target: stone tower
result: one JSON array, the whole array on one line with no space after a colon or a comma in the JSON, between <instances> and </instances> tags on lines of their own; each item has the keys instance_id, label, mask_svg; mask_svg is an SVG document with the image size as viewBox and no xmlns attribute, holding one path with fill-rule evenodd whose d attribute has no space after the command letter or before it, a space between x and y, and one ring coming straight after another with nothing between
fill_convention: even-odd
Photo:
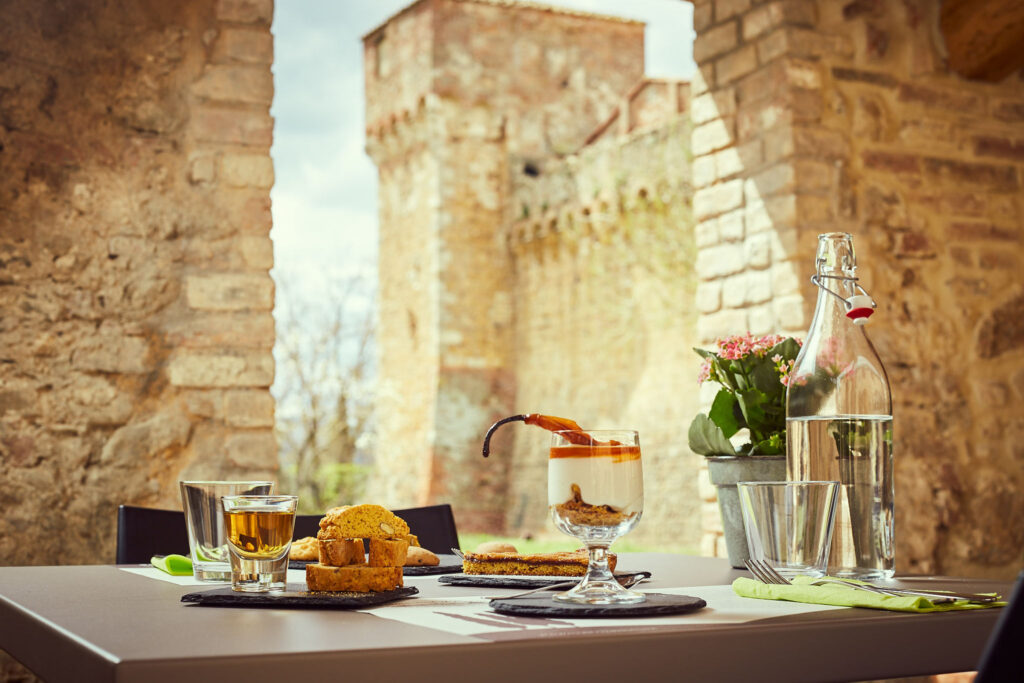
<instances>
[{"instance_id":1,"label":"stone tower","mask_svg":"<svg viewBox=\"0 0 1024 683\"><path fill-rule=\"evenodd\" d=\"M478 455L484 430L494 419L512 412L516 386L507 369L512 365L513 288L509 251L501 229L508 216L510 158L522 159L525 173L537 173L543 159L576 152L643 76L643 23L496 0L419 0L364 37L367 149L379 170L380 239L379 386L376 500L395 506L445 501L455 504L461 530L498 530L504 525L507 463L499 446L489 462Z\"/></svg>"}]
</instances>

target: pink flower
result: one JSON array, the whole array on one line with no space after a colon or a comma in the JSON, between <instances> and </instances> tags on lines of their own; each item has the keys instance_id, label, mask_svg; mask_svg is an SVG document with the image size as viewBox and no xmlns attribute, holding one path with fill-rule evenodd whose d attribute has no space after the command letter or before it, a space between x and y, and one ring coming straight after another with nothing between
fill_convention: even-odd
<instances>
[{"instance_id":1,"label":"pink flower","mask_svg":"<svg viewBox=\"0 0 1024 683\"><path fill-rule=\"evenodd\" d=\"M704 382L708 380L710 374L712 361L708 358L703 360L703 362L698 373L698 384L702 384Z\"/></svg>"}]
</instances>

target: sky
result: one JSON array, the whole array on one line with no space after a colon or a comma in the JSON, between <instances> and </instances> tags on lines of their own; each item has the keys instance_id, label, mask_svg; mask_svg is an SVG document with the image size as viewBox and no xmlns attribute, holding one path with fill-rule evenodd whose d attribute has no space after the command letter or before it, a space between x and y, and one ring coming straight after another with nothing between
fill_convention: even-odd
<instances>
[{"instance_id":1,"label":"sky","mask_svg":"<svg viewBox=\"0 0 1024 683\"><path fill-rule=\"evenodd\" d=\"M377 237L377 172L364 150L364 111L361 37L409 4L412 0L277 0L272 30L275 38L275 97L271 112L276 122L272 150L276 180L272 193L275 279L289 278L297 295L315 296L322 288L322 277L359 273L372 280L376 271ZM646 70L648 76L689 78L695 70L692 55L692 4L679 0L548 0L545 4L646 21Z\"/></svg>"}]
</instances>

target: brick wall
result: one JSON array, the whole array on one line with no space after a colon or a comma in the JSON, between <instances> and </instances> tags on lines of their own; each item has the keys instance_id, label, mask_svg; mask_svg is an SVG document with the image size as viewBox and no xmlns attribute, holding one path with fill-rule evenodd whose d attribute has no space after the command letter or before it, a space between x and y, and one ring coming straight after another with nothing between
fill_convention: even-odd
<instances>
[{"instance_id":1,"label":"brick wall","mask_svg":"<svg viewBox=\"0 0 1024 683\"><path fill-rule=\"evenodd\" d=\"M106 7L96 3L38 3L25 0L5 3L0 12L0 314L0 548L2 564L112 563L118 503L180 508L179 478L273 477L277 466L270 387L274 373L269 189L274 179L269 152L272 134L272 0L226 0L178 3L136 0Z\"/></svg>"},{"instance_id":2,"label":"brick wall","mask_svg":"<svg viewBox=\"0 0 1024 683\"><path fill-rule=\"evenodd\" d=\"M1018 275L1021 261L1024 82L1018 73L997 84L970 82L948 72L943 62L936 1L908 0L903 3L707 0L695 3L697 77L693 84L695 214L699 249L698 334L702 341L736 331L804 333L815 294L808 285L817 233L838 230L853 232L863 283L881 305L868 330L890 372L895 405L897 571L1012 576L1024 556L1024 460L1019 453L1020 423L1014 405L1024 393L1024 337L1012 321L1022 302ZM712 491L705 481L705 552L722 554Z\"/></svg>"}]
</instances>

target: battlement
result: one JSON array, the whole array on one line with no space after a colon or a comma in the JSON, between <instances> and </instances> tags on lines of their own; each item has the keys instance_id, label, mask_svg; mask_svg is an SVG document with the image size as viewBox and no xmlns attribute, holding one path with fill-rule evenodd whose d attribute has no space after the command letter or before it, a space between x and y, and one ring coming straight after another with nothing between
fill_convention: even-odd
<instances>
[{"instance_id":1,"label":"battlement","mask_svg":"<svg viewBox=\"0 0 1024 683\"><path fill-rule=\"evenodd\" d=\"M470 109L496 112L505 118L508 149L539 157L576 152L596 126L609 117L622 98L644 77L644 24L640 22L507 0L418 0L363 37L366 92L366 126L370 137L414 115L431 96Z\"/></svg>"}]
</instances>

